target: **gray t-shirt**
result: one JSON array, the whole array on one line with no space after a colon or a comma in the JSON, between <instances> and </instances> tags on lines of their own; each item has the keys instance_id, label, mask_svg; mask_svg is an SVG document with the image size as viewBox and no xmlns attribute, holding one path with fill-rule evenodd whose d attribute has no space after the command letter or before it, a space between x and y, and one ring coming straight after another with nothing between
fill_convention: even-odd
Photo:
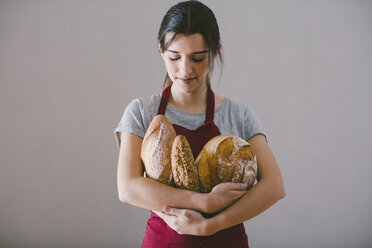
<instances>
[{"instance_id":1,"label":"gray t-shirt","mask_svg":"<svg viewBox=\"0 0 372 248\"><path fill-rule=\"evenodd\" d=\"M257 134L263 134L267 141L267 137L261 124L253 110L247 105L225 97L223 102L219 107L215 109L214 118L214 122L222 134L237 136L245 140L247 140ZM153 118L157 113L162 94L158 93L148 98L138 98L131 101L127 106L117 127L114 132L118 148L120 148L120 132L129 132L143 138L149 125ZM171 123L179 125L191 130L194 130L201 126L205 123L205 113L190 113L182 111L167 103L166 113L165 114Z\"/></svg>"}]
</instances>

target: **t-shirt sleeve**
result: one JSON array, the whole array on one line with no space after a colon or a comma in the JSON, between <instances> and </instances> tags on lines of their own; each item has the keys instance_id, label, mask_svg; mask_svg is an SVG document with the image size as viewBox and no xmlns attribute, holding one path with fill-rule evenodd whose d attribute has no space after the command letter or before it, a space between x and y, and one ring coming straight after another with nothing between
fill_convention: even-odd
<instances>
[{"instance_id":1,"label":"t-shirt sleeve","mask_svg":"<svg viewBox=\"0 0 372 248\"><path fill-rule=\"evenodd\" d=\"M267 135L261 123L256 114L249 106L245 105L244 110L244 128L246 140L247 140L254 136L258 134L260 134L264 135L265 138L268 143Z\"/></svg>"},{"instance_id":2,"label":"t-shirt sleeve","mask_svg":"<svg viewBox=\"0 0 372 248\"><path fill-rule=\"evenodd\" d=\"M145 130L143 119L143 113L142 113L140 101L137 99L135 99L127 105L117 127L114 131L114 135L116 139L117 147L120 148L121 140L120 136L122 131L123 132L129 132L134 134L142 138L144 137L146 131Z\"/></svg>"}]
</instances>

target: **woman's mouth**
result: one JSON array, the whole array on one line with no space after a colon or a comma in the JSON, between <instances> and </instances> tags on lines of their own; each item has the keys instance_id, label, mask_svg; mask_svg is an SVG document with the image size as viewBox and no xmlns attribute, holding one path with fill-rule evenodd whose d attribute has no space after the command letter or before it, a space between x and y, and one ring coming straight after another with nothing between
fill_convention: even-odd
<instances>
[{"instance_id":1,"label":"woman's mouth","mask_svg":"<svg viewBox=\"0 0 372 248\"><path fill-rule=\"evenodd\" d=\"M183 83L187 84L191 82L191 81L195 79L196 78L177 78L180 79Z\"/></svg>"}]
</instances>

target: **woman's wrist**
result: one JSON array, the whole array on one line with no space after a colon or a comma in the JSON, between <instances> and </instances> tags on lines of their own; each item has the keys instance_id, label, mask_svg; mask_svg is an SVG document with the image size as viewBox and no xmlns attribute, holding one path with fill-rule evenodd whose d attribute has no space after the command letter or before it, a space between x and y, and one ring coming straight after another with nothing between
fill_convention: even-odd
<instances>
[{"instance_id":1,"label":"woman's wrist","mask_svg":"<svg viewBox=\"0 0 372 248\"><path fill-rule=\"evenodd\" d=\"M219 231L223 229L223 227L221 227L221 224L220 219L218 215L215 216L211 218L206 218L205 221L205 235L208 236L212 235Z\"/></svg>"},{"instance_id":2,"label":"woman's wrist","mask_svg":"<svg viewBox=\"0 0 372 248\"><path fill-rule=\"evenodd\" d=\"M191 196L191 201L192 209L193 209L199 212L206 213L207 213L208 207L208 194L204 193L201 193L190 191L192 195Z\"/></svg>"},{"instance_id":3,"label":"woman's wrist","mask_svg":"<svg viewBox=\"0 0 372 248\"><path fill-rule=\"evenodd\" d=\"M212 214L218 212L219 208L216 201L215 200L215 196L212 195L210 191L209 193L199 193L198 196L200 210L197 211L207 214Z\"/></svg>"}]
</instances>

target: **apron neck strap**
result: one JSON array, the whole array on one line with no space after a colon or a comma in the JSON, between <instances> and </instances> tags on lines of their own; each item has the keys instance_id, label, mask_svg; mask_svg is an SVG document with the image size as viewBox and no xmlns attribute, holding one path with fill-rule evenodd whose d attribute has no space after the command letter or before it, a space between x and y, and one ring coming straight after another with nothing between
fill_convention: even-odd
<instances>
[{"instance_id":1,"label":"apron neck strap","mask_svg":"<svg viewBox=\"0 0 372 248\"><path fill-rule=\"evenodd\" d=\"M214 93L210 87L208 87L207 107L206 114L206 119L205 123L206 125L210 124L214 125L214 121L213 123L214 118L215 100Z\"/></svg>"},{"instance_id":2,"label":"apron neck strap","mask_svg":"<svg viewBox=\"0 0 372 248\"><path fill-rule=\"evenodd\" d=\"M162 96L162 98L158 109L158 113L156 114L161 115L165 115L165 112L167 105L170 92L170 90L171 86L169 86L163 91Z\"/></svg>"},{"instance_id":3,"label":"apron neck strap","mask_svg":"<svg viewBox=\"0 0 372 248\"><path fill-rule=\"evenodd\" d=\"M207 104L206 115L205 124L210 124L214 125L213 118L214 120L214 115L215 101L214 94L211 88L209 86L208 89ZM162 97L158 110L158 115L165 115L166 108L167 106L170 93L171 89L171 86L169 86L163 91L162 96Z\"/></svg>"}]
</instances>

